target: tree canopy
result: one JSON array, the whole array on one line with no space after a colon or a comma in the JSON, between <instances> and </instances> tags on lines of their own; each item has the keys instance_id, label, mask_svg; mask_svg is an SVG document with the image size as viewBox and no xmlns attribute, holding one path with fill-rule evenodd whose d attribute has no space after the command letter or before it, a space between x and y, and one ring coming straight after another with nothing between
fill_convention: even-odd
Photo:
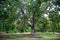
<instances>
[{"instance_id":1,"label":"tree canopy","mask_svg":"<svg viewBox=\"0 0 60 40\"><path fill-rule=\"evenodd\" d=\"M54 31L59 32L60 32L60 18L59 20L60 14L60 1L58 0L0 0L0 31L9 32L18 32L18 30L21 32L30 32L31 30L31 34L34 34L36 32L47 32L45 31L52 32L56 32Z\"/></svg>"}]
</instances>

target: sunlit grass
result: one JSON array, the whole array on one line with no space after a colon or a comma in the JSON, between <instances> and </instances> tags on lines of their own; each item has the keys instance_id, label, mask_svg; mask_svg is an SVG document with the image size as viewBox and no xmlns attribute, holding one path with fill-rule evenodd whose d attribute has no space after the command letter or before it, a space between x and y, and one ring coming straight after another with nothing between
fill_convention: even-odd
<instances>
[{"instance_id":1,"label":"sunlit grass","mask_svg":"<svg viewBox=\"0 0 60 40\"><path fill-rule=\"evenodd\" d=\"M10 39L11 38L5 40L55 40L52 38L20 38Z\"/></svg>"},{"instance_id":2,"label":"sunlit grass","mask_svg":"<svg viewBox=\"0 0 60 40\"><path fill-rule=\"evenodd\" d=\"M54 34L51 32L36 32L36 34L41 34L37 36L43 36L43 38L6 38L6 40L54 40L58 38L60 38L60 34ZM11 33L11 35L16 34L30 34L30 32L26 32L22 33Z\"/></svg>"}]
</instances>

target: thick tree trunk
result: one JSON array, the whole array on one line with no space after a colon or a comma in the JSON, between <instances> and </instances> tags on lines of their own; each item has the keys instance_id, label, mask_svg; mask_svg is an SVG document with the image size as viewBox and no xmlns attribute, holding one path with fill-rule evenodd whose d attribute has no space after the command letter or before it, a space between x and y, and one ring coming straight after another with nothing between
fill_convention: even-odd
<instances>
[{"instance_id":1,"label":"thick tree trunk","mask_svg":"<svg viewBox=\"0 0 60 40\"><path fill-rule=\"evenodd\" d=\"M31 34L34 35L35 33L35 19L34 18L35 14L33 13L32 21L31 30Z\"/></svg>"},{"instance_id":2,"label":"thick tree trunk","mask_svg":"<svg viewBox=\"0 0 60 40\"><path fill-rule=\"evenodd\" d=\"M34 25L32 26L31 27L31 34L34 35L35 33L35 29Z\"/></svg>"}]
</instances>

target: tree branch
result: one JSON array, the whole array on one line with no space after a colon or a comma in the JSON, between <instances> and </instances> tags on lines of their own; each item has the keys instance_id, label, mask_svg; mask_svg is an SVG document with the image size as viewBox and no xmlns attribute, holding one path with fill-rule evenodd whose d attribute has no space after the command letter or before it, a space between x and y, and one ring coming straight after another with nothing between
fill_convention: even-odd
<instances>
[{"instance_id":1,"label":"tree branch","mask_svg":"<svg viewBox=\"0 0 60 40\"><path fill-rule=\"evenodd\" d=\"M29 20L28 22L28 19L24 12L22 8L21 9L21 10L23 17L27 24L28 23L30 27L32 24Z\"/></svg>"}]
</instances>

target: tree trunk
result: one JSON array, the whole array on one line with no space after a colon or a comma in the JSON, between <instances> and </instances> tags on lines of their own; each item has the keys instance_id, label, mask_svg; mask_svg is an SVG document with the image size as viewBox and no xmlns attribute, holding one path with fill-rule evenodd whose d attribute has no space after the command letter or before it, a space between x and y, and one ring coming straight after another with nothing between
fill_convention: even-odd
<instances>
[{"instance_id":1,"label":"tree trunk","mask_svg":"<svg viewBox=\"0 0 60 40\"><path fill-rule=\"evenodd\" d=\"M35 33L35 29L34 25L32 26L31 27L31 34L34 35Z\"/></svg>"},{"instance_id":2,"label":"tree trunk","mask_svg":"<svg viewBox=\"0 0 60 40\"><path fill-rule=\"evenodd\" d=\"M33 14L32 21L31 30L31 34L34 35L35 33L35 24L34 13Z\"/></svg>"}]
</instances>

